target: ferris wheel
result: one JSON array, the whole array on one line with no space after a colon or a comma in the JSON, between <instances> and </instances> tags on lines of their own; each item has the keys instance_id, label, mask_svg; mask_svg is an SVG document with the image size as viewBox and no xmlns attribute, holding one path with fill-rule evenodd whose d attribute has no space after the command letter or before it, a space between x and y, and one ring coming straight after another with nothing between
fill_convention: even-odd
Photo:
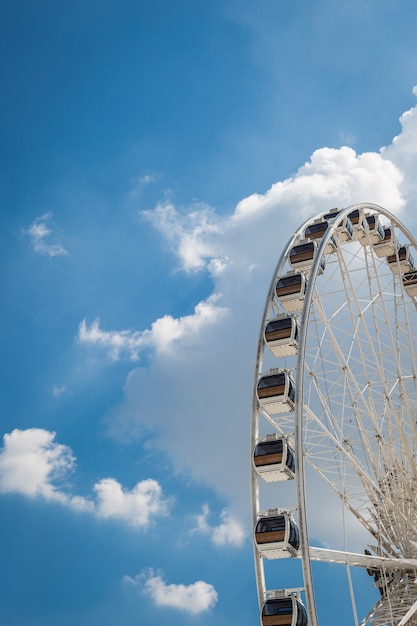
<instances>
[{"instance_id":1,"label":"ferris wheel","mask_svg":"<svg viewBox=\"0 0 417 626\"><path fill-rule=\"evenodd\" d=\"M317 626L323 614L328 623L376 626L417 625L417 271L413 259L417 242L397 217L378 205L365 203L321 213L304 223L287 244L277 264L266 299L256 357L251 436L252 461L251 486L255 571L262 626ZM349 618L336 613L345 601L349 606ZM333 615L326 612L329 597L334 603ZM317 581L326 579L324 593ZM341 593L341 567L344 581Z\"/></svg>"}]
</instances>

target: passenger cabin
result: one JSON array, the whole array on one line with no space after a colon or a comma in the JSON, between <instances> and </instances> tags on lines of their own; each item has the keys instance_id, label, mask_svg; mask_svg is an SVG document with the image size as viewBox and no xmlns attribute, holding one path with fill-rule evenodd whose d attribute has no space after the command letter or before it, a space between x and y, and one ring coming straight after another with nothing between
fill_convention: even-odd
<instances>
[{"instance_id":1,"label":"passenger cabin","mask_svg":"<svg viewBox=\"0 0 417 626\"><path fill-rule=\"evenodd\" d=\"M353 227L352 240L359 240L366 234L367 230L367 224L362 212L360 209L356 209L349 214L348 217Z\"/></svg>"},{"instance_id":2,"label":"passenger cabin","mask_svg":"<svg viewBox=\"0 0 417 626\"><path fill-rule=\"evenodd\" d=\"M340 209L333 209L327 213L323 217L324 220L334 220L338 223L336 227L337 236L340 242L343 243L352 239L353 235L353 227L352 223L347 215L341 220L336 219L340 212Z\"/></svg>"},{"instance_id":3,"label":"passenger cabin","mask_svg":"<svg viewBox=\"0 0 417 626\"><path fill-rule=\"evenodd\" d=\"M338 240L342 243L349 241L353 238L354 228L351 221L348 216L345 216L338 224L336 228L336 232L338 236ZM329 221L334 219L337 220L337 217L340 212L340 209L334 209L328 213L323 216L323 220Z\"/></svg>"},{"instance_id":4,"label":"passenger cabin","mask_svg":"<svg viewBox=\"0 0 417 626\"><path fill-rule=\"evenodd\" d=\"M339 214L340 213L340 209L338 208L333 208L327 213L323 216L323 220L332 220L336 218Z\"/></svg>"},{"instance_id":5,"label":"passenger cabin","mask_svg":"<svg viewBox=\"0 0 417 626\"><path fill-rule=\"evenodd\" d=\"M289 256L289 264L292 269L310 270L313 264L317 251L317 243L314 241L302 240L299 244L295 245L290 251ZM324 272L325 262L324 257L321 257L319 265L319 273Z\"/></svg>"},{"instance_id":6,"label":"passenger cabin","mask_svg":"<svg viewBox=\"0 0 417 626\"><path fill-rule=\"evenodd\" d=\"M294 595L289 595L285 597L270 598L265 601L261 610L261 622L262 626L308 626L307 611L301 600Z\"/></svg>"},{"instance_id":7,"label":"passenger cabin","mask_svg":"<svg viewBox=\"0 0 417 626\"><path fill-rule=\"evenodd\" d=\"M290 272L287 274L279 278L276 285L276 295L280 304L287 313L299 311L303 308L304 301L308 280L302 272Z\"/></svg>"},{"instance_id":8,"label":"passenger cabin","mask_svg":"<svg viewBox=\"0 0 417 626\"><path fill-rule=\"evenodd\" d=\"M365 225L364 234L359 241L364 245L370 244L373 245L380 243L384 239L385 233L383 228L376 214L371 214L369 215L365 215Z\"/></svg>"},{"instance_id":9,"label":"passenger cabin","mask_svg":"<svg viewBox=\"0 0 417 626\"><path fill-rule=\"evenodd\" d=\"M277 357L289 356L296 355L298 350L298 324L295 318L289 315L283 314L272 320L268 321L265 327L264 334L265 343L271 352Z\"/></svg>"},{"instance_id":10,"label":"passenger cabin","mask_svg":"<svg viewBox=\"0 0 417 626\"><path fill-rule=\"evenodd\" d=\"M395 237L394 229L390 227L383 227L384 235L382 239L379 243L375 243L373 246L374 251L379 258L387 257L396 253L398 246Z\"/></svg>"},{"instance_id":11,"label":"passenger cabin","mask_svg":"<svg viewBox=\"0 0 417 626\"><path fill-rule=\"evenodd\" d=\"M268 510L268 514L262 517L257 521L254 532L256 545L261 555L268 559L275 559L293 557L297 556L300 543L300 539L299 528L293 519L286 511L279 514L273 514Z\"/></svg>"},{"instance_id":12,"label":"passenger cabin","mask_svg":"<svg viewBox=\"0 0 417 626\"><path fill-rule=\"evenodd\" d=\"M295 404L295 385L293 380L288 371L275 369L269 371L259 379L257 386L257 395L260 405L264 408L271 414L285 413L294 410Z\"/></svg>"},{"instance_id":13,"label":"passenger cabin","mask_svg":"<svg viewBox=\"0 0 417 626\"><path fill-rule=\"evenodd\" d=\"M417 271L412 271L404 274L402 278L403 285L406 292L409 296L413 297L417 297Z\"/></svg>"},{"instance_id":14,"label":"passenger cabin","mask_svg":"<svg viewBox=\"0 0 417 626\"><path fill-rule=\"evenodd\" d=\"M412 257L408 246L401 246L397 251L397 252L387 257L387 261L391 269L394 274L401 275L410 272L415 269L414 266L414 261Z\"/></svg>"},{"instance_id":15,"label":"passenger cabin","mask_svg":"<svg viewBox=\"0 0 417 626\"><path fill-rule=\"evenodd\" d=\"M311 240L320 241L326 232L328 228L328 222L320 220L313 223L307 226L304 232L304 238L307 240ZM327 254L334 252L336 248L336 243L333 237L331 237L328 242L324 250L324 253Z\"/></svg>"},{"instance_id":16,"label":"passenger cabin","mask_svg":"<svg viewBox=\"0 0 417 626\"><path fill-rule=\"evenodd\" d=\"M275 433L258 440L253 452L253 461L256 472L261 477L267 482L275 482L293 479L295 475L295 453L285 437L281 437Z\"/></svg>"}]
</instances>

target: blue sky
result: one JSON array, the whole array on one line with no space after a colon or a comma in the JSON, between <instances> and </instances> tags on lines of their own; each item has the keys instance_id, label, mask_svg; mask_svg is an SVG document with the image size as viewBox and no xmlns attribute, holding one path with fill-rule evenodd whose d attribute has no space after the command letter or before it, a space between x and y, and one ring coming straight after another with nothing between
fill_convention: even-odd
<instances>
[{"instance_id":1,"label":"blue sky","mask_svg":"<svg viewBox=\"0 0 417 626\"><path fill-rule=\"evenodd\" d=\"M0 621L8 626L150 625L161 619L176 625L249 626L258 622L249 517L249 440L251 387L259 322L273 268L284 244L303 220L317 212L362 201L378 203L395 213L416 234L417 92L416 4L411 0L318 1L244 0L177 1L87 0L29 2L4 0L0 6L1 88L0 145L2 340L0 503L3 534ZM320 520L312 517L313 535L331 545L335 534L330 517L319 537ZM327 591L328 573L324 570L316 576L319 598ZM276 585L286 585L277 571Z\"/></svg>"}]
</instances>

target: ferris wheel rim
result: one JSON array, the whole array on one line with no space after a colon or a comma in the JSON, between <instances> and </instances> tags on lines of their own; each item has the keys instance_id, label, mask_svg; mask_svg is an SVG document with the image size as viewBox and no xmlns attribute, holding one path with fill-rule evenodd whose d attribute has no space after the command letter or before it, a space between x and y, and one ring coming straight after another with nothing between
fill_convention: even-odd
<instances>
[{"instance_id":1,"label":"ferris wheel rim","mask_svg":"<svg viewBox=\"0 0 417 626\"><path fill-rule=\"evenodd\" d=\"M337 214L337 218L330 224L321 240L312 266L309 272L309 279L302 310L296 371L296 393L294 414L295 430L295 446L297 457L297 473L296 477L298 517L301 540L300 548L303 571L304 587L307 603L310 626L317 626L317 613L311 569L310 546L308 536L308 529L306 499L305 492L306 488L304 462L303 419L303 390L305 371L305 350L309 321L309 312L314 295L316 281L319 274L320 263L327 245L336 232L338 224L355 210L370 211L378 215L382 215L392 224L398 228L407 237L409 244L417 248L417 241L395 215L378 205L370 203L358 203L340 210ZM276 266L266 300L261 324L255 370L255 385L261 373L264 349L263 332L267 319L276 281L287 260L290 249L300 238L306 227L319 218L324 216L327 212L322 212L305 221L289 240L280 257ZM262 560L255 546L255 567L259 600L266 592ZM254 522L259 512L258 477L252 467L251 478L252 515ZM251 440L253 445L258 437L259 405L254 393L252 405L252 417Z\"/></svg>"}]
</instances>

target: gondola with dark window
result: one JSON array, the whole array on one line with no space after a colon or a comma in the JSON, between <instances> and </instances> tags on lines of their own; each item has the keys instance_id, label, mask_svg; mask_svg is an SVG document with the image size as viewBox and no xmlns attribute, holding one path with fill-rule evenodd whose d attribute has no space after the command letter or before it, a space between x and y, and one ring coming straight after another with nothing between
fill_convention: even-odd
<instances>
[{"instance_id":1,"label":"gondola with dark window","mask_svg":"<svg viewBox=\"0 0 417 626\"><path fill-rule=\"evenodd\" d=\"M257 395L260 405L266 409L271 414L283 413L293 411L295 406L295 385L291 376L287 370L281 370L275 369L269 371L259 379L257 386Z\"/></svg>"},{"instance_id":2,"label":"gondola with dark window","mask_svg":"<svg viewBox=\"0 0 417 626\"><path fill-rule=\"evenodd\" d=\"M414 266L414 261L408 246L401 246L396 253L391 255L387 257L387 261L391 269L394 274L401 275L410 272L415 269Z\"/></svg>"},{"instance_id":3,"label":"gondola with dark window","mask_svg":"<svg viewBox=\"0 0 417 626\"><path fill-rule=\"evenodd\" d=\"M302 242L292 247L289 254L289 263L292 269L310 270L315 258L317 251L317 245L316 241L310 241L302 240ZM318 272L321 273L324 271L325 261L323 257L320 260Z\"/></svg>"},{"instance_id":4,"label":"gondola with dark window","mask_svg":"<svg viewBox=\"0 0 417 626\"><path fill-rule=\"evenodd\" d=\"M260 553L267 559L274 559L292 557L297 557L300 541L299 529L293 518L286 512L282 512L279 514L271 514L268 511L268 515L262 517L257 521L254 532L255 536L255 542Z\"/></svg>"},{"instance_id":5,"label":"gondola with dark window","mask_svg":"<svg viewBox=\"0 0 417 626\"><path fill-rule=\"evenodd\" d=\"M308 280L302 272L290 272L278 279L275 290L277 298L280 304L286 312L293 312L301 310L303 306Z\"/></svg>"},{"instance_id":6,"label":"gondola with dark window","mask_svg":"<svg viewBox=\"0 0 417 626\"><path fill-rule=\"evenodd\" d=\"M367 224L363 214L360 209L356 209L348 215L349 220L350 220L353 227L352 240L359 240L366 234L367 230Z\"/></svg>"},{"instance_id":7,"label":"gondola with dark window","mask_svg":"<svg viewBox=\"0 0 417 626\"><path fill-rule=\"evenodd\" d=\"M289 315L283 314L267 322L264 333L265 342L267 346L276 357L290 356L297 354L298 348L298 324L295 318Z\"/></svg>"},{"instance_id":8,"label":"gondola with dark window","mask_svg":"<svg viewBox=\"0 0 417 626\"><path fill-rule=\"evenodd\" d=\"M270 598L265 601L261 610L261 620L262 626L308 626L307 611L301 600L294 595L276 598Z\"/></svg>"},{"instance_id":9,"label":"gondola with dark window","mask_svg":"<svg viewBox=\"0 0 417 626\"><path fill-rule=\"evenodd\" d=\"M253 452L253 461L256 472L261 477L267 482L283 481L294 478L296 469L295 466L295 453L285 437L281 437L277 434L272 434L258 440Z\"/></svg>"},{"instance_id":10,"label":"gondola with dark window","mask_svg":"<svg viewBox=\"0 0 417 626\"><path fill-rule=\"evenodd\" d=\"M313 240L319 242L326 232L329 225L327 221L317 221L307 226L304 232L304 238L308 240ZM333 237L331 237L328 242L324 250L324 253L327 254L334 252L336 248L336 243Z\"/></svg>"},{"instance_id":11,"label":"gondola with dark window","mask_svg":"<svg viewBox=\"0 0 417 626\"><path fill-rule=\"evenodd\" d=\"M390 227L383 227L384 235L382 239L379 243L375 243L373 246L374 251L379 258L387 257L391 255L395 255L398 248L399 247L395 237L394 229Z\"/></svg>"},{"instance_id":12,"label":"gondola with dark window","mask_svg":"<svg viewBox=\"0 0 417 626\"><path fill-rule=\"evenodd\" d=\"M405 273L402 278L403 285L406 292L409 296L413 297L417 297L417 270L413 270L413 271Z\"/></svg>"},{"instance_id":13,"label":"gondola with dark window","mask_svg":"<svg viewBox=\"0 0 417 626\"><path fill-rule=\"evenodd\" d=\"M336 232L338 236L339 241L343 243L349 241L353 238L354 228L352 223L349 217L345 216L338 224L336 228ZM335 220L340 212L340 209L334 209L323 216L323 220Z\"/></svg>"},{"instance_id":14,"label":"gondola with dark window","mask_svg":"<svg viewBox=\"0 0 417 626\"><path fill-rule=\"evenodd\" d=\"M383 228L376 214L370 214L365 216L365 231L363 236L361 237L360 242L364 245L370 244L373 245L380 243L384 239L385 233Z\"/></svg>"}]
</instances>

